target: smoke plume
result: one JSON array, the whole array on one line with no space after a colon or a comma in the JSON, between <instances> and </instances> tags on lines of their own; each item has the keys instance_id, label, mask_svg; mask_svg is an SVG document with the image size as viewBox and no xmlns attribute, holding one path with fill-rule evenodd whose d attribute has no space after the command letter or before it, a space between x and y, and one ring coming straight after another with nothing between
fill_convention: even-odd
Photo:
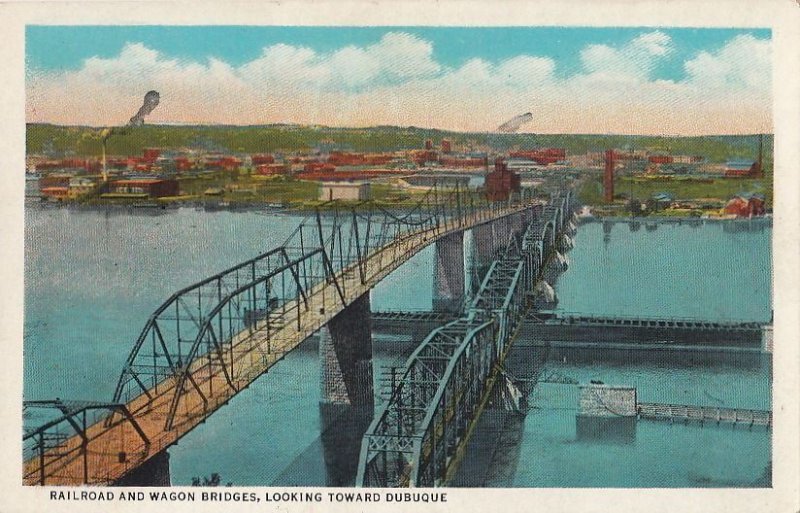
<instances>
[{"instance_id":1,"label":"smoke plume","mask_svg":"<svg viewBox=\"0 0 800 513\"><path fill-rule=\"evenodd\" d=\"M533 118L532 113L529 112L516 116L509 120L499 126L497 130L504 133L515 133L520 129L522 125L529 123Z\"/></svg>"},{"instance_id":2,"label":"smoke plume","mask_svg":"<svg viewBox=\"0 0 800 513\"><path fill-rule=\"evenodd\" d=\"M152 90L145 95L143 104L135 115L129 120L128 126L140 126L144 124L144 118L152 112L159 103L160 97L159 92Z\"/></svg>"}]
</instances>

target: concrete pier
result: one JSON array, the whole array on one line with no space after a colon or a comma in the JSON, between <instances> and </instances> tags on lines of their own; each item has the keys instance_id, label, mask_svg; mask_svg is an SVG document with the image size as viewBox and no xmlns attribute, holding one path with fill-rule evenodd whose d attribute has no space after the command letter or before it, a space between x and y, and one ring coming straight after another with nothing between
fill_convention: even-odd
<instances>
[{"instance_id":1,"label":"concrete pier","mask_svg":"<svg viewBox=\"0 0 800 513\"><path fill-rule=\"evenodd\" d=\"M167 450L162 450L144 463L125 475L113 484L116 486L163 487L171 486L170 471L169 461L170 457ZM128 456L124 456L120 452L120 459Z\"/></svg>"},{"instance_id":2,"label":"concrete pier","mask_svg":"<svg viewBox=\"0 0 800 513\"><path fill-rule=\"evenodd\" d=\"M372 419L374 406L372 358L372 328L370 298L368 292L358 298L320 330L319 350L321 361L321 385L322 389L320 407L321 442L326 470L326 486L350 486L354 480L362 436Z\"/></svg>"},{"instance_id":3,"label":"concrete pier","mask_svg":"<svg viewBox=\"0 0 800 513\"><path fill-rule=\"evenodd\" d=\"M480 286L481 281L493 259L495 244L493 233L493 229L491 224L476 225L472 230L472 259L473 263L472 268L471 289L476 292Z\"/></svg>"},{"instance_id":4,"label":"concrete pier","mask_svg":"<svg viewBox=\"0 0 800 513\"><path fill-rule=\"evenodd\" d=\"M328 324L320 330L320 339L319 348L322 368L321 372L321 403L348 405L365 408L371 410L374 404L372 370L372 342L369 293L367 292L330 320Z\"/></svg>"},{"instance_id":5,"label":"concrete pier","mask_svg":"<svg viewBox=\"0 0 800 513\"><path fill-rule=\"evenodd\" d=\"M433 286L433 310L439 312L460 313L465 295L464 252L464 241L463 232L457 232L439 239L435 245L436 253Z\"/></svg>"},{"instance_id":6,"label":"concrete pier","mask_svg":"<svg viewBox=\"0 0 800 513\"><path fill-rule=\"evenodd\" d=\"M635 440L636 428L637 402L636 388L625 386L613 386L601 384L592 384L588 385L580 385L579 408L576 418L576 435L579 440L601 441L611 443L631 443Z\"/></svg>"},{"instance_id":7,"label":"concrete pier","mask_svg":"<svg viewBox=\"0 0 800 513\"><path fill-rule=\"evenodd\" d=\"M774 325L770 324L766 325L762 328L762 350L766 353L773 354L774 343L773 326Z\"/></svg>"}]
</instances>

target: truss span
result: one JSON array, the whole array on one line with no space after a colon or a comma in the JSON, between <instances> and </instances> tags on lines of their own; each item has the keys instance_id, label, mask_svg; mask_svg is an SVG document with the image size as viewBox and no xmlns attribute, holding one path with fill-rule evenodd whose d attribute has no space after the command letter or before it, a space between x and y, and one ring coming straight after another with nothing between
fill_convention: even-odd
<instances>
[{"instance_id":1,"label":"truss span","mask_svg":"<svg viewBox=\"0 0 800 513\"><path fill-rule=\"evenodd\" d=\"M82 437L73 433L58 446L79 447L73 452L41 444L25 461L25 484L109 484L117 481L171 445L220 408L343 309L426 246L447 235L531 209L538 202L525 193L502 203L488 203L475 191L456 190L441 191L434 187L413 209L401 213L368 203L342 209L328 204L304 220L282 246L176 292L154 311L136 340L118 381L112 403L126 409L111 408L84 429ZM88 466L83 465L83 455L92 453Z\"/></svg>"}]
</instances>

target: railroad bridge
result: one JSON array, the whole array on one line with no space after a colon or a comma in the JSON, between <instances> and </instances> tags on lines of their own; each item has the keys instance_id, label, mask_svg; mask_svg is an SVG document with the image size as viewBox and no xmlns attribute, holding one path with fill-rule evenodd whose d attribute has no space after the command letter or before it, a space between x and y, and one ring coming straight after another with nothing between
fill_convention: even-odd
<instances>
[{"instance_id":1,"label":"railroad bridge","mask_svg":"<svg viewBox=\"0 0 800 513\"><path fill-rule=\"evenodd\" d=\"M344 208L326 204L303 221L283 245L176 292L149 316L123 367L111 401L82 402L61 400L25 401L24 408L45 408L56 412L48 423L24 429L24 483L30 485L169 485L169 448L316 332L320 334L322 401L372 415L374 410L369 292L376 284L424 248L435 243L434 311L456 319L433 331L416 350L401 384L392 393L393 400L373 422L365 438L359 473L360 484L438 483L453 467L453 455L460 450L479 412L526 308L533 285L552 266L563 267L558 249L565 242L561 235L571 225L572 196L569 191L538 199L527 189L503 202L488 203L479 193L457 188L448 191L432 188L412 209L392 210L370 202ZM409 439L403 443L414 450L415 459L394 456L370 445L393 428ZM480 289L465 292L464 232L471 229ZM378 464L392 460L396 472L379 475ZM424 400L425 415L421 417L417 403L407 401L410 392L416 401Z\"/></svg>"}]
</instances>

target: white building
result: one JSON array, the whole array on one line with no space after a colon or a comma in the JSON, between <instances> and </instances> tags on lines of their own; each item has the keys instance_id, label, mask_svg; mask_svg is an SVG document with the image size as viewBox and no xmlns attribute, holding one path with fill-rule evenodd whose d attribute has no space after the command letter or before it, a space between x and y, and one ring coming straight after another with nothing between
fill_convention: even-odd
<instances>
[{"instance_id":1,"label":"white building","mask_svg":"<svg viewBox=\"0 0 800 513\"><path fill-rule=\"evenodd\" d=\"M323 201L343 200L348 201L363 201L371 199L371 191L370 184L366 182L323 182L321 185L319 199Z\"/></svg>"}]
</instances>

